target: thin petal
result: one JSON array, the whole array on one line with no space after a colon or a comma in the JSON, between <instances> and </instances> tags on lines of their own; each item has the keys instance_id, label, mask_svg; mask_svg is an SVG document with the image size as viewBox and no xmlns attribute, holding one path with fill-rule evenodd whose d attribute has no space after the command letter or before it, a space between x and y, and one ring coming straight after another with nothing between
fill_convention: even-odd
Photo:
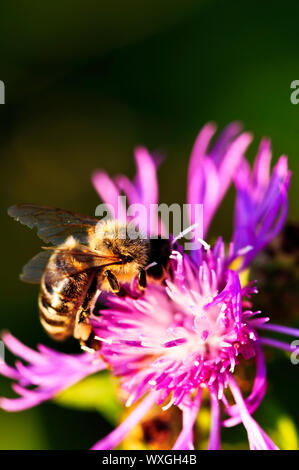
<instances>
[{"instance_id":1,"label":"thin petal","mask_svg":"<svg viewBox=\"0 0 299 470\"><path fill-rule=\"evenodd\" d=\"M277 332L280 333L292 336L299 337L299 330L298 328L286 327L286 326L269 323L265 324L259 324L257 327L260 329Z\"/></svg>"},{"instance_id":2,"label":"thin petal","mask_svg":"<svg viewBox=\"0 0 299 470\"><path fill-rule=\"evenodd\" d=\"M120 191L110 177L104 172L99 170L92 173L92 182L96 190L100 196L104 203L112 206L114 210L114 214L112 216L121 221L126 222L126 210L120 198Z\"/></svg>"},{"instance_id":3,"label":"thin petal","mask_svg":"<svg viewBox=\"0 0 299 470\"><path fill-rule=\"evenodd\" d=\"M157 170L155 162L151 156L146 148L142 147L135 148L135 157L137 169L136 181L136 185L140 193L143 204L149 207L150 204L154 204L158 203L158 189L157 174Z\"/></svg>"},{"instance_id":4,"label":"thin petal","mask_svg":"<svg viewBox=\"0 0 299 470\"><path fill-rule=\"evenodd\" d=\"M246 405L251 414L257 409L263 399L265 395L267 386L266 375L266 367L265 362L264 355L259 344L255 344L256 354L256 365L257 369L251 393L245 400ZM236 425L242 422L242 420L238 406L234 405L230 406L226 405L226 412L233 417L225 420L222 424L225 427L231 427Z\"/></svg>"},{"instance_id":5,"label":"thin petal","mask_svg":"<svg viewBox=\"0 0 299 470\"><path fill-rule=\"evenodd\" d=\"M231 375L229 382L229 385L234 398L237 405L244 425L247 431L250 448L252 450L278 450L278 448L267 435L252 417L249 412L240 390L237 384Z\"/></svg>"},{"instance_id":6,"label":"thin petal","mask_svg":"<svg viewBox=\"0 0 299 470\"><path fill-rule=\"evenodd\" d=\"M93 446L91 450L111 450L118 446L121 442L126 436L139 422L146 414L149 410L154 404L156 399L156 393L150 393L131 413L121 424L108 435L103 439L99 441Z\"/></svg>"},{"instance_id":7,"label":"thin petal","mask_svg":"<svg viewBox=\"0 0 299 470\"><path fill-rule=\"evenodd\" d=\"M220 406L219 401L217 396L215 396L212 392L211 397L211 427L208 448L208 450L220 450L220 423L221 425L220 418Z\"/></svg>"},{"instance_id":8,"label":"thin petal","mask_svg":"<svg viewBox=\"0 0 299 470\"><path fill-rule=\"evenodd\" d=\"M202 394L200 390L195 397L193 402L183 404L181 407L183 414L183 428L176 441L174 445L172 450L194 450L193 435L193 429L200 406Z\"/></svg>"},{"instance_id":9,"label":"thin petal","mask_svg":"<svg viewBox=\"0 0 299 470\"><path fill-rule=\"evenodd\" d=\"M11 386L15 392L21 397L9 399L5 398L0 398L0 407L8 411L17 411L35 406L43 401L53 398L58 393L79 381L85 377L106 368L104 361L95 355L86 353L75 355L70 355L54 351L43 346L39 346L39 353L33 350L24 345L10 334L6 332L3 337L5 344L15 354L19 356L29 364L24 364L20 361L16 361L15 368L10 367L3 363L0 364L0 373L17 381Z\"/></svg>"},{"instance_id":10,"label":"thin petal","mask_svg":"<svg viewBox=\"0 0 299 470\"><path fill-rule=\"evenodd\" d=\"M293 352L294 350L294 349L291 344L286 343L278 340L268 338L260 337L259 340L261 344L273 347L279 349L289 352Z\"/></svg>"}]
</instances>

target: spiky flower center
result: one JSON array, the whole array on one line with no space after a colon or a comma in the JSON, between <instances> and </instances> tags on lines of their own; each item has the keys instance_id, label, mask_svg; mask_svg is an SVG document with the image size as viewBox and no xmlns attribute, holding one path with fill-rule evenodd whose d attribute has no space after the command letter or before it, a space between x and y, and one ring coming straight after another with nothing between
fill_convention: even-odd
<instances>
[{"instance_id":1,"label":"spiky flower center","mask_svg":"<svg viewBox=\"0 0 299 470\"><path fill-rule=\"evenodd\" d=\"M226 276L226 285L216 272L207 262L203 262L199 270L176 270L173 278L166 281L166 286L149 285L144 296L136 300L128 296L125 301L112 296L108 304L108 308L103 310L101 319L95 322L95 330L98 337L102 342L102 354L116 375L120 376L124 387L129 393L129 405L151 388L161 392L161 402L172 392L174 404L179 404L182 399L200 387L213 388L220 398L227 383L229 373L233 372L240 353L249 357L253 355L252 344L255 339L255 334L246 321L248 311L242 314L241 299L241 288L237 273L227 271Z\"/></svg>"}]
</instances>

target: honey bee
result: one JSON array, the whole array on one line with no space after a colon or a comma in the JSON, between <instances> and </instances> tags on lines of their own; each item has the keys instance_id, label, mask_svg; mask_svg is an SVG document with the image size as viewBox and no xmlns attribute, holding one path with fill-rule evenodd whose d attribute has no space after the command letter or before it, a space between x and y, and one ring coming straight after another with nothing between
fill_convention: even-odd
<instances>
[{"instance_id":1,"label":"honey bee","mask_svg":"<svg viewBox=\"0 0 299 470\"><path fill-rule=\"evenodd\" d=\"M21 276L22 281L41 284L38 301L40 321L47 334L55 340L62 341L71 336L79 340L83 347L96 347L96 342L93 337L90 316L100 291L111 291L116 294L121 292L121 284L131 282L135 277L140 290L146 289L147 275L154 281L162 282L167 273L170 253L170 240L161 238L153 239L139 238L133 239L128 236L128 225L114 220L103 221L66 210L31 204L19 204L8 208L8 214L30 228L37 227L37 235L44 241L53 245L45 247L43 251L30 260L24 267Z\"/></svg>"}]
</instances>

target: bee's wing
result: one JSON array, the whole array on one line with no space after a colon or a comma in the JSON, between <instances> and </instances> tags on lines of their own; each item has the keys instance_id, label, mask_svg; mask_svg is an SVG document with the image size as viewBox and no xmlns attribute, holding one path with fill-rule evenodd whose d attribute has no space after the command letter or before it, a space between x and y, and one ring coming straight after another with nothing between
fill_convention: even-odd
<instances>
[{"instance_id":1,"label":"bee's wing","mask_svg":"<svg viewBox=\"0 0 299 470\"><path fill-rule=\"evenodd\" d=\"M58 245L64 242L67 237L71 235L81 243L86 243L89 231L94 229L99 220L93 217L83 215L66 210L50 207L31 204L20 204L12 206L8 210L8 214L12 217L31 228L37 227L37 234L43 241L52 243L54 245Z\"/></svg>"},{"instance_id":2,"label":"bee's wing","mask_svg":"<svg viewBox=\"0 0 299 470\"><path fill-rule=\"evenodd\" d=\"M49 249L49 251L45 251L41 252L34 257L24 266L20 277L22 281L32 283L40 283L44 270L52 253Z\"/></svg>"},{"instance_id":3,"label":"bee's wing","mask_svg":"<svg viewBox=\"0 0 299 470\"><path fill-rule=\"evenodd\" d=\"M32 283L40 283L43 274L52 254L60 254L63 256L59 256L59 267L55 262L55 257L53 261L53 266L49 266L50 275L52 282L57 282L67 277L70 277L86 271L101 269L113 265L122 263L122 261L119 257L113 256L106 256L92 250L85 246L78 244L75 248L46 247L44 252L40 253L30 260L24 267L21 276L21 280Z\"/></svg>"}]
</instances>

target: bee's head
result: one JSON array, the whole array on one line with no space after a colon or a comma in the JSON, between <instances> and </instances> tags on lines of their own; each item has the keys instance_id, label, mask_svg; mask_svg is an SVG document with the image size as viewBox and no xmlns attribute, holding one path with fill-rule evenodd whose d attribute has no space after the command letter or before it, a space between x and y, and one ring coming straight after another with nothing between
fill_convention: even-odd
<instances>
[{"instance_id":1,"label":"bee's head","mask_svg":"<svg viewBox=\"0 0 299 470\"><path fill-rule=\"evenodd\" d=\"M138 273L140 269L145 267L148 261L149 255L149 240L145 238L141 238L140 234L132 223L127 224L119 222L115 220L109 220L104 222L99 223L96 228L95 235L92 248L105 253L108 255L113 255L119 257L122 261L122 265L118 265L117 270L119 269L124 272L129 270Z\"/></svg>"}]
</instances>

